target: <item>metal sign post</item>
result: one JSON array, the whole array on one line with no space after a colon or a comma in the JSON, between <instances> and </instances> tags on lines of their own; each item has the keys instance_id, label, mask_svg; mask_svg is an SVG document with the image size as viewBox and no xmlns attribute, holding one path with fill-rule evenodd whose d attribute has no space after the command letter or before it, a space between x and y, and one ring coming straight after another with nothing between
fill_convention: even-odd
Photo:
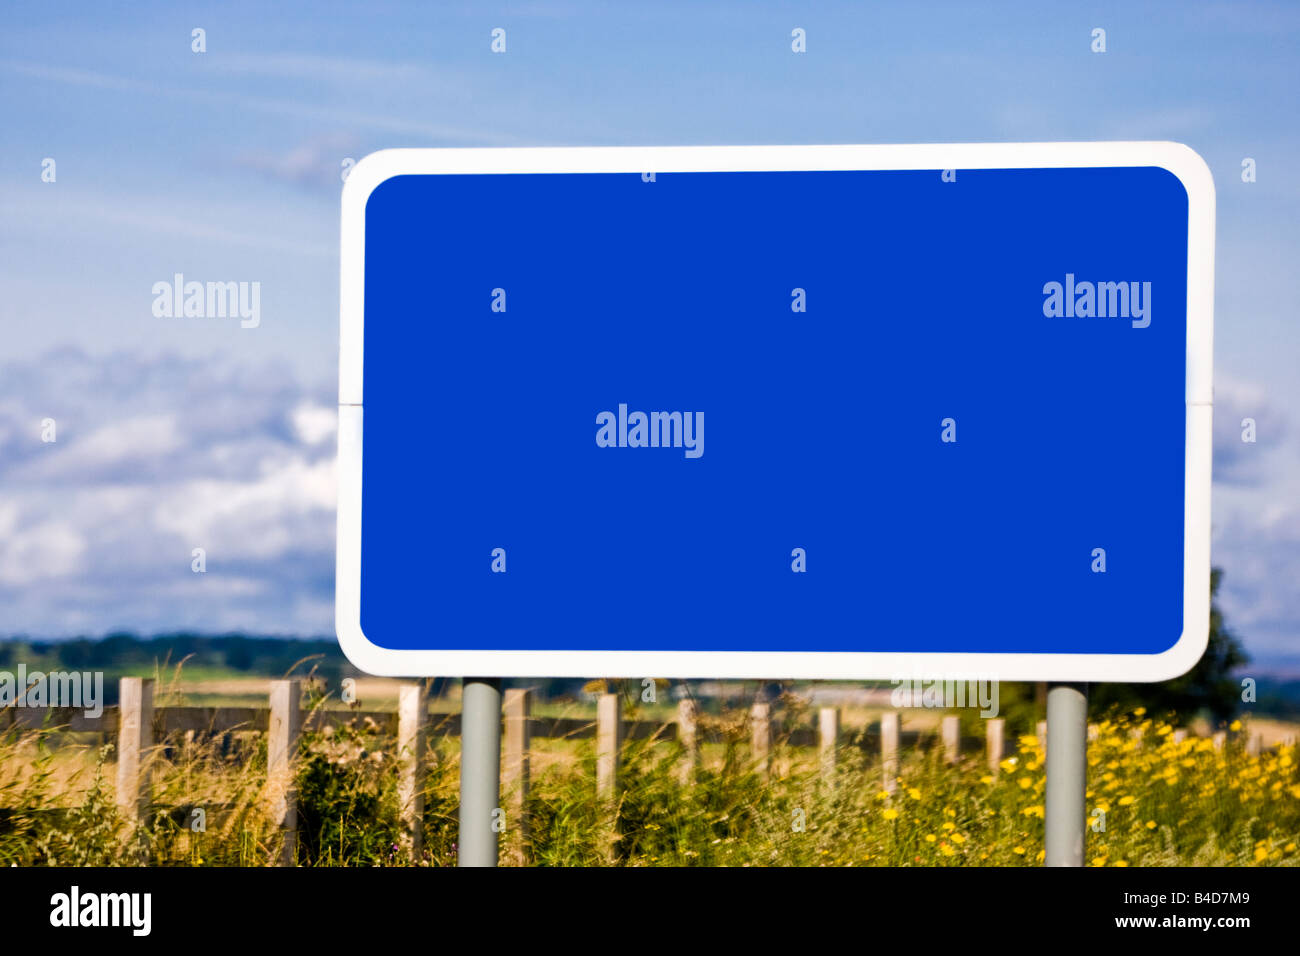
<instances>
[{"instance_id":1,"label":"metal sign post","mask_svg":"<svg viewBox=\"0 0 1300 956\"><path fill-rule=\"evenodd\" d=\"M1084 861L1086 803L1087 687L1082 684L1053 683L1048 689L1047 710L1045 834L1045 866L1082 866Z\"/></svg>"},{"instance_id":2,"label":"metal sign post","mask_svg":"<svg viewBox=\"0 0 1300 956\"><path fill-rule=\"evenodd\" d=\"M498 860L499 830L498 824L500 764L501 702L501 678L464 678L462 700L460 795L458 848L458 865L464 867L496 867Z\"/></svg>"}]
</instances>

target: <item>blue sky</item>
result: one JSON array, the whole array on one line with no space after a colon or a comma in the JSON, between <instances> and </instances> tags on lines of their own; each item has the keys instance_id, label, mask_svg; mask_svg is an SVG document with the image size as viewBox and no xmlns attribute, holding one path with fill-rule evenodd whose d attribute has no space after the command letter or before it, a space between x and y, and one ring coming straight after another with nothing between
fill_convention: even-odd
<instances>
[{"instance_id":1,"label":"blue sky","mask_svg":"<svg viewBox=\"0 0 1300 956\"><path fill-rule=\"evenodd\" d=\"M1214 562L1226 569L1224 607L1259 660L1300 669L1300 447L1297 302L1300 285L1299 5L1260 3L959 4L557 3L514 4L8 4L0 49L0 314L4 335L0 411L0 631L50 635L183 626L312 634L332 631L332 415L337 357L337 233L341 162L384 147L1174 139L1194 147L1214 170L1218 193ZM179 272L196 279L257 280L262 286L262 325L156 319L150 286ZM189 573L193 540L212 542L209 575ZM1260 421L1259 443L1242 445L1237 424L1247 414ZM60 423L54 447L35 441L45 416ZM507 30L507 53L489 52L494 27ZM1241 183L1242 158L1257 160L1258 182ZM1107 53L1090 52L1093 28L1107 30ZM790 52L793 28L806 30L808 53ZM206 30L207 53L191 52L192 28ZM56 159L57 182L41 182L43 158ZM1062 228L1085 210L1056 210Z\"/></svg>"}]
</instances>

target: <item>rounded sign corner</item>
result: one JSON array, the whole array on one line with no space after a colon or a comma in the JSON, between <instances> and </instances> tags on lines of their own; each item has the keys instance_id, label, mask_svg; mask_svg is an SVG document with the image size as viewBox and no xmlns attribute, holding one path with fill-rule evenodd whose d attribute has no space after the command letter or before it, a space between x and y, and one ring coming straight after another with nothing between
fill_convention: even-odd
<instances>
[{"instance_id":1,"label":"rounded sign corner","mask_svg":"<svg viewBox=\"0 0 1300 956\"><path fill-rule=\"evenodd\" d=\"M1175 679L1186 674L1200 661L1208 646L1209 626L1208 615L1205 624L1190 631L1186 627L1176 643L1164 653L1153 655L1150 661L1150 672L1135 676L1132 680L1144 683L1156 683Z\"/></svg>"},{"instance_id":2,"label":"rounded sign corner","mask_svg":"<svg viewBox=\"0 0 1300 956\"><path fill-rule=\"evenodd\" d=\"M363 211L371 195L388 180L404 174L404 154L409 150L397 149L384 149L368 154L356 163L348 175L343 188L343 202L345 207L354 207Z\"/></svg>"},{"instance_id":3,"label":"rounded sign corner","mask_svg":"<svg viewBox=\"0 0 1300 956\"><path fill-rule=\"evenodd\" d=\"M335 630L340 647L348 661L359 670L368 675L389 677L406 676L391 668L394 659L390 650L374 643L367 638L361 628L359 619L344 619L341 612L336 618Z\"/></svg>"},{"instance_id":4,"label":"rounded sign corner","mask_svg":"<svg viewBox=\"0 0 1300 956\"><path fill-rule=\"evenodd\" d=\"M1212 173L1207 163L1195 150L1185 144L1174 141L1160 141L1149 144L1155 152L1153 159L1156 166L1169 172L1181 183L1189 198L1189 203L1195 198L1204 198L1212 204L1216 201L1216 192Z\"/></svg>"}]
</instances>

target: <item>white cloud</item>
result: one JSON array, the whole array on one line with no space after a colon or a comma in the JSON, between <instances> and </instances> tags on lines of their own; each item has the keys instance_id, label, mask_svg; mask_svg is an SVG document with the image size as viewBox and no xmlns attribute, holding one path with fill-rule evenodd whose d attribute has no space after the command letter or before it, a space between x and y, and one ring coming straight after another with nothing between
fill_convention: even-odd
<instances>
[{"instance_id":1,"label":"white cloud","mask_svg":"<svg viewBox=\"0 0 1300 956\"><path fill-rule=\"evenodd\" d=\"M148 632L183 627L275 633L319 634L331 631L335 479L333 435L336 415L326 402L331 386L304 387L278 366L251 368L220 361L121 355L95 360L73 349L0 368L0 376L15 387L0 409L0 481L6 491L0 507L0 619L5 632L52 636L127 628ZM39 422L46 413L58 421L57 442L42 443ZM205 549L207 573L191 571L192 549Z\"/></svg>"},{"instance_id":2,"label":"white cloud","mask_svg":"<svg viewBox=\"0 0 1300 956\"><path fill-rule=\"evenodd\" d=\"M327 407L322 405L302 404L293 411L293 421L299 439L309 445L316 445L334 437L337 431L338 415L336 406Z\"/></svg>"},{"instance_id":3,"label":"white cloud","mask_svg":"<svg viewBox=\"0 0 1300 956\"><path fill-rule=\"evenodd\" d=\"M1271 662L1290 667L1300 666L1300 591L1293 584L1300 579L1300 451L1292 438L1291 422L1261 386L1221 377L1216 383L1214 412L1213 564L1225 571L1220 600L1229 627L1241 636L1250 652L1265 666ZM1256 442L1242 442L1242 419L1256 419Z\"/></svg>"},{"instance_id":4,"label":"white cloud","mask_svg":"<svg viewBox=\"0 0 1300 956\"><path fill-rule=\"evenodd\" d=\"M1213 420L1213 472L1216 483L1254 485L1264 480L1271 458L1288 435L1288 422L1279 409L1268 400L1262 387L1222 378L1215 385ZM1255 423L1255 442L1242 441L1247 418Z\"/></svg>"},{"instance_id":5,"label":"white cloud","mask_svg":"<svg viewBox=\"0 0 1300 956\"><path fill-rule=\"evenodd\" d=\"M332 457L311 462L294 453L264 462L257 475L241 479L217 481L193 480L185 483L174 493L161 498L149 514L154 528L206 549L210 557L242 560L272 559L305 544L315 547L331 543L333 527L302 527L320 513L333 513L336 497L334 462ZM321 530L330 532L322 538Z\"/></svg>"},{"instance_id":6,"label":"white cloud","mask_svg":"<svg viewBox=\"0 0 1300 956\"><path fill-rule=\"evenodd\" d=\"M177 430L175 416L170 414L153 414L106 424L83 436L70 434L66 422L59 440L48 446L49 454L29 459L9 476L12 482L37 481L62 475L100 471L109 468L132 465L142 460L164 456L180 449L184 443Z\"/></svg>"},{"instance_id":7,"label":"white cloud","mask_svg":"<svg viewBox=\"0 0 1300 956\"><path fill-rule=\"evenodd\" d=\"M78 569L87 545L84 539L68 522L56 519L47 520L25 527L20 527L20 518L16 504L11 501L0 506L0 586L24 587L45 579L65 577Z\"/></svg>"},{"instance_id":8,"label":"white cloud","mask_svg":"<svg viewBox=\"0 0 1300 956\"><path fill-rule=\"evenodd\" d=\"M243 154L236 159L237 164L260 172L274 179L300 185L327 186L342 189L342 160L347 157L357 161L364 155L355 136L341 133L316 137L280 153L261 151Z\"/></svg>"}]
</instances>

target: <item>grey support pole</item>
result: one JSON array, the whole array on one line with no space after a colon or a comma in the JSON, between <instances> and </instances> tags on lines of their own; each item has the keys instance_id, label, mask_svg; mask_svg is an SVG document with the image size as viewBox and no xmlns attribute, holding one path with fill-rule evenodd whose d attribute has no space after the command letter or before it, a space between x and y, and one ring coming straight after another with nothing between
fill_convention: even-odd
<instances>
[{"instance_id":1,"label":"grey support pole","mask_svg":"<svg viewBox=\"0 0 1300 956\"><path fill-rule=\"evenodd\" d=\"M1045 836L1045 866L1082 866L1084 861L1087 721L1087 688L1085 684L1052 683L1047 691L1047 710Z\"/></svg>"},{"instance_id":2,"label":"grey support pole","mask_svg":"<svg viewBox=\"0 0 1300 956\"><path fill-rule=\"evenodd\" d=\"M500 746L502 703L501 678L465 678L463 684L462 707L458 865L464 867L496 867L498 860L499 834L494 815L500 806Z\"/></svg>"}]
</instances>

